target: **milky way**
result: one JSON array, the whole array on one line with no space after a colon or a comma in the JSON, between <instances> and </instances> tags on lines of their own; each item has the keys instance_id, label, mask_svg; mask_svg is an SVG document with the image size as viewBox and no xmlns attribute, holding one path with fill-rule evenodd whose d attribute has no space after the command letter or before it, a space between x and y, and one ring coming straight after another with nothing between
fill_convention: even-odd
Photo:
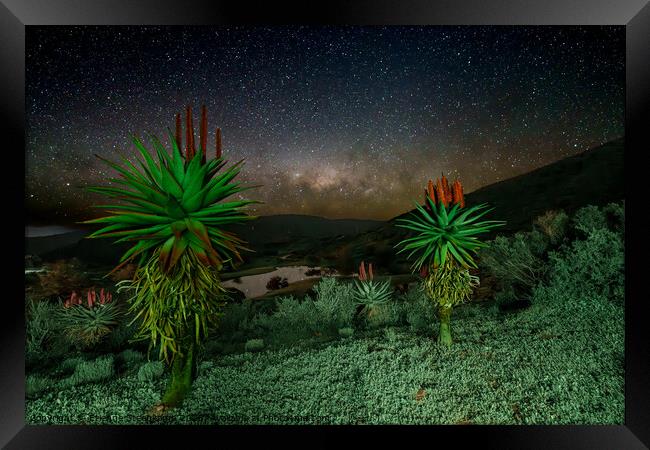
<instances>
[{"instance_id":1,"label":"milky way","mask_svg":"<svg viewBox=\"0 0 650 450\"><path fill-rule=\"evenodd\" d=\"M82 190L115 174L93 155L115 159L118 151L136 158L130 135L164 137L176 114L192 103L196 119L201 104L208 106L209 143L214 143L214 127L222 127L225 157L232 161L247 159L240 179L264 185L246 196L265 202L249 210L260 215L294 213L339 218L388 219L412 208L412 200L419 199L427 180L443 172L450 178L460 177L467 191L526 172L624 135L624 27L71 27L31 27L27 27L26 207L33 221L62 224L94 216L88 205L105 201Z\"/></svg>"}]
</instances>

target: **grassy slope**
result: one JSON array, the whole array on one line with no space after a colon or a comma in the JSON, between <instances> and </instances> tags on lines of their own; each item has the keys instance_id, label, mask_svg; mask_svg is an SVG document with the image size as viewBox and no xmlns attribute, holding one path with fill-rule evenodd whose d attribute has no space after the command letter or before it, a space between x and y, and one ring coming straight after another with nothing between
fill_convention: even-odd
<instances>
[{"instance_id":1,"label":"grassy slope","mask_svg":"<svg viewBox=\"0 0 650 450\"><path fill-rule=\"evenodd\" d=\"M577 304L537 304L527 310L504 315L484 306L468 305L455 310L452 324L456 342L451 349L440 348L430 337L416 334L406 327L381 329L347 339L321 344L307 343L291 348L219 356L205 363L190 395L182 407L162 418L149 417L145 412L158 400L164 387L164 378L153 382L138 381L133 372L102 383L46 393L42 398L26 401L26 422L32 424L132 424L155 423L209 424L220 423L302 423L539 424L622 424L624 419L623 309L604 301Z\"/></svg>"}]
</instances>

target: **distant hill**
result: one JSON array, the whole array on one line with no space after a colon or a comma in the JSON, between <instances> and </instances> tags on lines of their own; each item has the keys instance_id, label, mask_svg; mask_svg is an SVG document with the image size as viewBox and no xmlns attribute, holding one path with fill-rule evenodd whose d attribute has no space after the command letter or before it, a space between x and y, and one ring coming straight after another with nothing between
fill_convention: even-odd
<instances>
[{"instance_id":1,"label":"distant hill","mask_svg":"<svg viewBox=\"0 0 650 450\"><path fill-rule=\"evenodd\" d=\"M485 237L490 240L497 234L508 234L531 227L534 219L548 210L563 209L568 213L587 205L601 205L624 199L624 139L621 138L521 175L483 187L466 195L466 204L471 205L487 203L495 209L484 218L504 220L508 223ZM330 260L344 257L355 260L372 259L384 267L393 267L392 273L400 273L397 266L403 267L404 259L395 255L393 246L408 235L408 231L396 226L396 219L408 216L409 211L388 221L376 229L352 238L321 243L317 256Z\"/></svg>"},{"instance_id":2,"label":"distant hill","mask_svg":"<svg viewBox=\"0 0 650 450\"><path fill-rule=\"evenodd\" d=\"M299 215L276 215L274 216L261 216L257 219L241 225L227 227L227 230L233 232L250 244L253 248L270 243L279 245L300 240L316 240L329 237L357 235L381 225L381 221L349 219L329 219L315 216ZM26 237L26 254L36 254L47 260L77 257L87 262L101 264L114 264L131 245L123 243L115 244L109 239L83 239L90 231L75 231L69 233L39 237Z\"/></svg>"},{"instance_id":3,"label":"distant hill","mask_svg":"<svg viewBox=\"0 0 650 450\"><path fill-rule=\"evenodd\" d=\"M485 218L505 220L508 224L485 238L490 240L496 233L507 234L530 228L534 219L549 209L563 209L569 213L588 204L599 205L624 199L624 139L618 139L519 176L486 186L466 195L467 205L487 203L496 209ZM256 220L228 228L249 243L256 253L245 255L249 265L254 265L269 257L263 264L274 265L286 254L291 254L293 261L304 259L310 264L318 264L320 260L326 265L341 263L351 270L362 259L375 261L377 266L395 273L404 273L404 259L396 256L393 246L407 235L407 231L395 226L396 217L386 222L349 219L331 219L302 215L261 216ZM63 235L33 238L26 238L27 251L47 259L77 257L90 263L114 264L128 247L122 244L114 244L108 239L82 239L83 233L76 232Z\"/></svg>"},{"instance_id":4,"label":"distant hill","mask_svg":"<svg viewBox=\"0 0 650 450\"><path fill-rule=\"evenodd\" d=\"M350 219L329 219L315 216L286 214L285 215L262 216L255 220L235 226L228 226L226 229L235 233L252 245L260 243L280 243L289 242L299 239L318 239L343 235L350 236L357 235L378 227L384 223L383 221Z\"/></svg>"},{"instance_id":5,"label":"distant hill","mask_svg":"<svg viewBox=\"0 0 650 450\"><path fill-rule=\"evenodd\" d=\"M72 246L78 243L88 232L77 230L64 233L51 235L25 237L25 254L38 255L43 255L56 250Z\"/></svg>"}]
</instances>

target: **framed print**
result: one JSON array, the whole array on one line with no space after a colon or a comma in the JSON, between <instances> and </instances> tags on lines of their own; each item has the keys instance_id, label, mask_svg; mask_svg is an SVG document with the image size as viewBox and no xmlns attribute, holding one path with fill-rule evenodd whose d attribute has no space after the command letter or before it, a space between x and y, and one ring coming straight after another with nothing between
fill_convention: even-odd
<instances>
[{"instance_id":1,"label":"framed print","mask_svg":"<svg viewBox=\"0 0 650 450\"><path fill-rule=\"evenodd\" d=\"M644 175L632 174L645 147L650 7L642 1L623 1L615 6L585 2L364 2L313 2L307 7L274 2L76 2L3 1L1 18L3 115L8 205L24 205L24 241L6 238L12 262L24 257L23 274L9 263L7 280L24 277L24 292L7 297L4 332L2 442L8 448L132 447L136 435L152 446L188 445L198 431L214 439L249 431L317 433L333 441L348 432L421 434L422 439L478 440L489 448L648 448L648 336L643 305L644 234L632 225L644 217L633 197L642 195ZM8 211L6 225L18 223Z\"/></svg>"}]
</instances>

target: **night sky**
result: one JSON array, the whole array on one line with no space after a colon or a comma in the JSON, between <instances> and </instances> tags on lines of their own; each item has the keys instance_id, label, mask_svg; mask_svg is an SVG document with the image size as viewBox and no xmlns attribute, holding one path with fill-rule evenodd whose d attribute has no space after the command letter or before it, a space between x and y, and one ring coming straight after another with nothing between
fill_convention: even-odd
<instances>
[{"instance_id":1,"label":"night sky","mask_svg":"<svg viewBox=\"0 0 650 450\"><path fill-rule=\"evenodd\" d=\"M87 205L107 200L81 189L115 175L94 154L117 160L116 150L136 158L129 136L151 133L166 141L166 128L173 128L175 114L192 103L197 131L200 104L208 105L209 148L213 148L215 127L222 128L224 156L231 161L247 158L240 179L265 186L245 194L264 203L248 210L261 215L295 213L337 218L388 219L411 209L429 178L459 176L467 192L534 169L624 135L624 27L183 27L31 27L27 28L26 153L26 206L31 223L58 225L95 217Z\"/></svg>"}]
</instances>

